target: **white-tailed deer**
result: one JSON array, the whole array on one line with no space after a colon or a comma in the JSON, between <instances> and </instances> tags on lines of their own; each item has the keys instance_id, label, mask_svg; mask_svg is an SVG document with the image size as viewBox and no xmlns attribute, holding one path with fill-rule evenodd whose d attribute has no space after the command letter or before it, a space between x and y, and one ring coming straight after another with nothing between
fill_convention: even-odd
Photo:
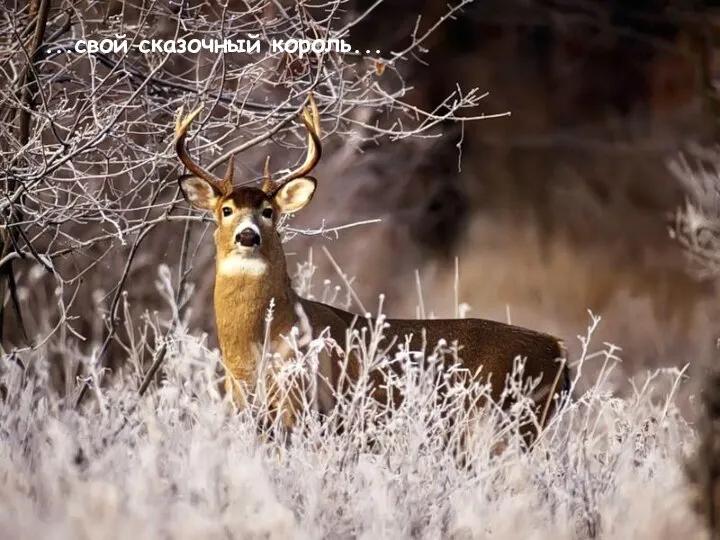
<instances>
[{"instance_id":1,"label":"white-tailed deer","mask_svg":"<svg viewBox=\"0 0 720 540\"><path fill-rule=\"evenodd\" d=\"M256 389L264 342L268 352L290 353L283 339L299 321L298 304L309 322L314 338L326 331L341 346L346 343L346 333L352 326L375 325L374 321L325 304L300 297L291 286L280 236L276 228L281 213L293 213L303 208L311 201L317 185L316 179L308 175L321 158L320 128L317 109L311 94L310 103L312 112L305 107L302 118L308 133L308 149L305 163L281 179L273 182L267 160L262 187L233 187L233 159L229 162L224 179L217 178L192 160L185 146L187 131L199 108L183 119L181 107L176 122L176 152L190 173L178 178L182 193L192 207L211 212L217 225L214 235L216 258L214 301L216 325L226 377L226 389L240 408L246 406L248 396ZM532 393L539 422L527 428L528 442L556 411L558 394L569 391L569 378L565 347L562 341L550 335L490 320L474 319L415 320L388 319L384 335L404 343L409 334L416 345L424 340L429 350L443 338L448 345L456 341L463 367L486 378L491 377L493 399L499 399L507 376L512 374L517 356L526 358L523 377L541 380ZM335 388L344 375L351 380L359 374L359 359L350 354L342 372L342 352L335 349L322 352L319 374ZM321 413L328 413L335 404L333 393L321 383L315 405ZM302 399L297 396L279 411L286 426L294 424ZM382 384L383 372L370 372L376 400L389 400ZM273 298L275 307L266 343L266 313ZM394 393L393 401L401 399Z\"/></svg>"}]
</instances>

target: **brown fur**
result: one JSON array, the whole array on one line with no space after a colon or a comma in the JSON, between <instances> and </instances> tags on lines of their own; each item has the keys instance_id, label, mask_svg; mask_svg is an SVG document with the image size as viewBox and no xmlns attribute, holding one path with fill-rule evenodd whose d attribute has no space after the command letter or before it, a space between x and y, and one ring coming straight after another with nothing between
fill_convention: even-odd
<instances>
[{"instance_id":1,"label":"brown fur","mask_svg":"<svg viewBox=\"0 0 720 540\"><path fill-rule=\"evenodd\" d=\"M547 334L492 320L468 318L464 319L435 319L429 320L407 319L386 319L387 328L384 332L385 342L389 344L394 338L399 343L406 343L406 336L412 336L408 344L412 350L425 349L427 355L431 354L439 341L443 339L448 345L457 344L459 361L471 374L477 374L476 381L491 383L491 398L506 408L513 404L511 400L501 401L507 377L512 374L517 356L526 359L523 372L523 380L539 380L532 394L536 402L535 412L543 429L558 407L553 397L562 392L569 393L570 383L566 348L563 341ZM352 325L356 328L375 324L374 320L358 316L334 307L329 307L348 327ZM527 426L522 430L528 445L538 434L533 426ZM483 407L485 399L477 400L474 406ZM377 396L384 402L388 397L380 391Z\"/></svg>"},{"instance_id":2,"label":"brown fur","mask_svg":"<svg viewBox=\"0 0 720 540\"><path fill-rule=\"evenodd\" d=\"M243 386L251 391L257 386L258 351L265 337L265 317L272 298L275 302L268 351L276 351L283 348L281 335L289 335L291 327L300 323L295 307L298 302L310 321L314 338L327 328L332 339L344 347L347 329L373 325L375 321L334 307L299 297L292 288L280 239L273 223L261 226L263 241L260 253L269 263L267 273L261 276L247 275L227 276L217 273L214 295L217 330L224 363L229 375L226 388L230 391L235 381L234 398L239 407L245 407L247 399ZM398 343L405 342L405 336L412 335L411 345L413 349L422 348L424 331L427 354L431 353L438 340L445 339L448 344L457 342L464 367L473 373L480 370L481 379L492 381L492 399L499 400L507 376L512 372L516 356L528 357L524 377L543 379L537 390L538 412L544 425L554 412L553 395L561 390L567 390L567 367L563 342L549 335L495 321L478 319L445 319L431 320L389 319L384 344L397 337ZM214 214L220 225L215 233L218 266L233 250L232 234L239 220L259 212L263 204L272 205L277 216L280 210L268 195L256 188L236 188L229 196L218 200L217 207L230 203L236 208L236 215L224 224L217 208ZM326 352L322 373L336 388L339 383L341 358L337 352ZM373 397L384 403L390 398L382 388L383 373L377 370L370 373L375 388ZM348 367L348 374L352 380L359 376L358 358L352 355ZM283 409L284 423L290 428L298 411ZM327 397L318 404L321 413L330 413ZM395 394L395 405L399 404L399 396ZM298 406L297 398L290 406Z\"/></svg>"},{"instance_id":3,"label":"brown fur","mask_svg":"<svg viewBox=\"0 0 720 540\"><path fill-rule=\"evenodd\" d=\"M232 162L224 179L215 179L190 160L182 145L189 121L177 122L177 152L193 174L179 178L182 193L191 205L212 212L218 226L214 235L216 250L215 312L219 342L228 377L226 387L240 408L246 407L262 381L268 385L270 406L288 428L293 425L303 403L304 391L292 385L290 400L280 404L275 389L277 364L272 365L263 381L258 376L266 334L266 314L273 298L275 306L269 330L266 353L279 353L281 366L291 352L283 340L295 325L302 326L298 308L307 318L314 338L326 331L340 347L326 347L320 360L320 375L335 389L344 384L342 366L349 329L376 324L373 320L324 304L299 297L291 285L280 237L276 230L278 216L284 212L294 212L309 204L315 191L316 180L305 175L319 158L318 123L305 112L305 124L308 129L310 150L306 162L293 177L278 186L271 181L267 164L263 189L252 187L232 187ZM533 393L540 429L555 412L555 398L559 392L569 390L569 375L565 348L562 341L550 335L490 320L472 319L417 320L389 319L383 345L406 343L406 336L412 335L411 348L431 354L440 339L459 346L458 356L464 368L492 384L491 397L499 402L507 376L512 374L516 356L527 358L523 379L542 380ZM385 370L371 370L372 397L384 404L391 399L384 387ZM257 228L262 242L254 247L243 246L236 237L241 221ZM349 381L357 381L361 369L360 358L351 347L346 364ZM333 393L325 389L312 404L326 415L335 405ZM531 442L537 434L535 426L529 425L522 429L527 441ZM224 270L228 261L236 263L231 272ZM395 392L392 399L397 406L402 398ZM501 406L508 408L513 401L507 400ZM482 399L473 405L484 405ZM272 208L272 216L265 215Z\"/></svg>"}]
</instances>

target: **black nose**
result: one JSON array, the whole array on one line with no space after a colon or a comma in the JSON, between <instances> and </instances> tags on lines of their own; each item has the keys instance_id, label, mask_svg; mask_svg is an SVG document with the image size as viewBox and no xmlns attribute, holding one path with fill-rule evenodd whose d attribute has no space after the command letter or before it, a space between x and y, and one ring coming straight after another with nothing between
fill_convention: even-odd
<instances>
[{"instance_id":1,"label":"black nose","mask_svg":"<svg viewBox=\"0 0 720 540\"><path fill-rule=\"evenodd\" d=\"M259 246L261 242L261 238L259 234L253 229L248 227L244 229L240 232L235 234L235 242L245 247L254 247Z\"/></svg>"}]
</instances>

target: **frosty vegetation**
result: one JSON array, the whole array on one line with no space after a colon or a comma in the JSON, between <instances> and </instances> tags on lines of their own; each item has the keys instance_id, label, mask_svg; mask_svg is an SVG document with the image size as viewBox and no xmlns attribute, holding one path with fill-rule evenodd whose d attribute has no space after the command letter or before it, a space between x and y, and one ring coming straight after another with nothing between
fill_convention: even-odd
<instances>
[{"instance_id":1,"label":"frosty vegetation","mask_svg":"<svg viewBox=\"0 0 720 540\"><path fill-rule=\"evenodd\" d=\"M15 363L9 356L2 366L2 395L5 403L0 413L0 537L7 538L294 538L704 538L704 531L692 512L682 465L696 439L671 400L683 376L677 369L653 372L629 399L615 398L605 381L617 363L613 347L592 352L592 333L601 321L594 316L583 340L583 355L573 363L576 383L588 363L602 363L601 373L592 389L578 395L551 424L532 453L523 452L512 421L491 407L477 428L463 466L443 446L446 432L457 438L464 424L449 425L443 414L458 404L433 405L433 388L428 376L415 372L394 384L407 396L402 406L376 430L367 420L377 419L378 411L357 393L327 423L345 419L347 432L333 435L310 411L302 418L300 431L281 444L272 426L260 431L260 411L231 414L221 394L222 373L218 351L207 349L203 337L194 336L180 320L162 320L148 315L144 329L127 348L127 367L113 375L91 374L91 397L80 411L51 390L44 350ZM174 329L158 347L164 350L163 380L138 399L144 369L135 362L146 335L163 335L169 327ZM377 362L391 360L379 335L367 336L365 358ZM167 269L162 267L155 285L172 302ZM503 435L510 438L505 451L493 457L491 451ZM663 400L654 393L656 382L673 389ZM312 346L307 357L298 357L298 366L313 366Z\"/></svg>"},{"instance_id":2,"label":"frosty vegetation","mask_svg":"<svg viewBox=\"0 0 720 540\"><path fill-rule=\"evenodd\" d=\"M243 175L251 182L270 152L274 163L287 164L301 144L293 123L310 90L321 104L330 147L431 136L444 123L485 119L493 114L478 109L487 90L459 88L434 111L420 111L408 98L403 63L424 50L429 32L468 1L459 2L425 31L414 33L408 47L389 56L348 59L336 54L298 58L272 51L239 59L223 55L119 54L74 54L78 38L110 39L121 33L130 42L154 32L164 39L245 36L262 28L263 40L318 36L341 39L367 12L347 9L342 0L293 11L269 0L242 11L223 8L218 16L184 2L176 11L157 3L115 3L110 15L101 1L59 9L48 2L14 3L0 19L0 176L3 198L0 207L0 295L5 302L5 331L13 338L0 346L0 540L154 538L177 539L438 539L705 538L708 532L692 510L698 485L706 486L713 460L696 461L695 484L687 481L685 463L698 438L672 401L685 376L678 370L658 370L638 379L630 398L617 398L608 380L618 361L613 346L598 350L591 337L600 320L591 318L581 357L572 359L575 397L552 422L531 454L521 450L516 421L491 406L475 431L462 464L446 448L470 427L447 419L465 395L459 390L449 403L434 399L433 375L414 372L394 383L406 400L390 417L363 397L364 380L333 416L322 423L308 410L297 432L284 442L260 409L233 415L221 392L223 377L219 355L190 323L191 267L204 245L201 219L182 208L175 180L181 172L172 148L172 121L179 107L209 103L193 150L213 169L243 151ZM401 361L377 336L368 336L362 351L367 363ZM318 359L312 347L291 369L311 369ZM705 242L706 252L717 256L716 237ZM589 382L583 372L590 364L599 375ZM311 282L303 271L297 278L301 289ZM328 428L341 422L348 428L341 435ZM504 439L509 444L500 455L492 452ZM508 391L530 393L513 382Z\"/></svg>"}]
</instances>

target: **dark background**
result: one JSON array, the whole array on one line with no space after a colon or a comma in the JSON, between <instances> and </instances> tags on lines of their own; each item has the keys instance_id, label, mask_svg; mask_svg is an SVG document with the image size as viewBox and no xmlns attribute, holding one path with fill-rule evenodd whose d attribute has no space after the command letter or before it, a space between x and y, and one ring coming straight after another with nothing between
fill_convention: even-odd
<instances>
[{"instance_id":1,"label":"dark background","mask_svg":"<svg viewBox=\"0 0 720 540\"><path fill-rule=\"evenodd\" d=\"M681 245L668 234L688 192L668 168L669 161L697 146L714 147L720 135L717 82L720 71L720 3L669 1L626 2L513 0L475 0L442 25L422 44L429 50L402 67L413 105L434 110L457 87L489 93L479 109L489 115L511 112L510 116L439 126L440 138L386 140L351 151L332 142L315 174L320 185L314 201L293 223L316 227L323 218L331 225L380 217L383 223L346 230L337 241L299 236L286 245L291 272L312 252L319 285L324 277L342 283L320 247L326 247L348 276L367 310L376 311L379 293L385 293L384 311L393 316L416 316L418 271L425 308L437 316L453 316L455 260L458 256L459 298L472 308L468 315L507 319L564 337L576 357L590 320L588 310L603 317L590 349L602 349L605 341L619 346L622 363L614 379L620 391L627 389L626 376L643 373L646 368L691 364L690 373L698 373L715 360L719 313L715 281L692 274ZM385 0L354 28L348 41L360 49L396 51L407 47L416 23L421 34L447 12L446 1ZM156 275L157 262L173 262L173 248L183 229L169 226L144 247L144 258L127 284L134 310L158 309L157 292L147 286ZM213 245L208 231L190 277L196 286L189 323L191 332L209 332L209 344L215 345L212 305ZM87 278L86 303L76 303L76 330L89 335L99 325L90 300L94 290L118 275L123 263L111 260ZM29 260L15 265L21 287L31 288L23 308L32 311L52 297L28 276ZM11 312L5 311L5 343L21 342ZM107 14L121 13L121 2L107 2ZM351 5L358 13L375 3L368 0ZM230 2L228 9L243 10L243 4ZM162 35L164 21L159 17L156 27ZM206 16L219 16L211 5ZM77 342L80 350L93 344Z\"/></svg>"}]
</instances>

